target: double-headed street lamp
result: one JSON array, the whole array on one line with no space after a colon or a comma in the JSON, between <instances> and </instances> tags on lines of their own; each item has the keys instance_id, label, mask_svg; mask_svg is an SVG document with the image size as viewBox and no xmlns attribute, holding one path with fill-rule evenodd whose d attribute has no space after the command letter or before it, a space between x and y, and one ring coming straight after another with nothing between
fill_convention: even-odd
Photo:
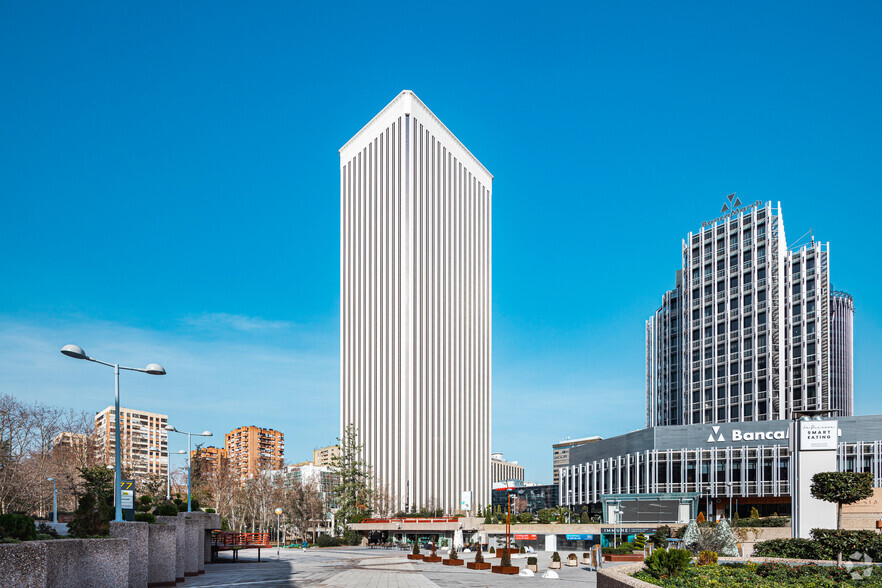
<instances>
[{"instance_id":1,"label":"double-headed street lamp","mask_svg":"<svg viewBox=\"0 0 882 588\"><path fill-rule=\"evenodd\" d=\"M188 489L187 508L187 512L191 512L191 498L192 494L191 487L191 458L192 460L191 451L191 439L192 435L209 437L214 435L210 431L206 430L201 433L191 433L178 430L173 425L167 425L166 430L170 432L174 432L187 435L188 439L188 447L187 451L188 459Z\"/></svg>"},{"instance_id":2,"label":"double-headed street lamp","mask_svg":"<svg viewBox=\"0 0 882 588\"><path fill-rule=\"evenodd\" d=\"M49 477L46 481L51 481L53 484L53 523L58 524L57 515L57 489L56 482L53 477Z\"/></svg>"},{"instance_id":3,"label":"double-headed street lamp","mask_svg":"<svg viewBox=\"0 0 882 588\"><path fill-rule=\"evenodd\" d=\"M86 360L103 365L114 368L115 378L115 485L114 493L115 509L115 521L123 521L121 497L122 470L121 463L121 437L120 414L119 385L119 370L126 370L140 372L155 375L163 375L167 374L162 366L156 363L150 363L144 369L128 367L106 362L87 356L83 349L76 345L67 344L61 349L61 353L72 358Z\"/></svg>"}]
</instances>

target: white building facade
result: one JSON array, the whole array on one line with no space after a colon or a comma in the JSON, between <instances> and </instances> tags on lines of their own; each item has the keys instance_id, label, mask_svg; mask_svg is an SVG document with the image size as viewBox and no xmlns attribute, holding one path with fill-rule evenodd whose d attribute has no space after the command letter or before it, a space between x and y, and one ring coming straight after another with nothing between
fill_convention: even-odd
<instances>
[{"instance_id":1,"label":"white building facade","mask_svg":"<svg viewBox=\"0 0 882 588\"><path fill-rule=\"evenodd\" d=\"M791 419L795 411L828 411L832 417L853 415L853 301L848 294L831 290L828 244L811 239L798 247L788 246L780 204L756 202L743 207L733 194L720 217L703 223L700 231L688 234L682 243L682 265L676 276L676 287L663 295L661 308L646 323L647 427L657 426Z\"/></svg>"},{"instance_id":2,"label":"white building facade","mask_svg":"<svg viewBox=\"0 0 882 588\"><path fill-rule=\"evenodd\" d=\"M427 506L457 511L463 492L472 492L474 505L490 503L491 377L491 174L411 91L403 91L341 149L341 432L349 423L356 426L365 459L378 483L397 497L399 510Z\"/></svg>"}]
</instances>

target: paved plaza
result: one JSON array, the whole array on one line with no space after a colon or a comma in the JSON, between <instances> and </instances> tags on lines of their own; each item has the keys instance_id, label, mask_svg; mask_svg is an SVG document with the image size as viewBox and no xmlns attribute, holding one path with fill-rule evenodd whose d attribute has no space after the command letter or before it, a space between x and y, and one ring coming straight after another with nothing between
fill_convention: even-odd
<instances>
[{"instance_id":1,"label":"paved plaza","mask_svg":"<svg viewBox=\"0 0 882 588\"><path fill-rule=\"evenodd\" d=\"M278 561L275 549L261 549L261 562L257 563L257 550L243 550L237 563L217 563L206 565L205 574L195 578L187 578L184 587L266 586L277 587L285 586L354 587L382 588L387 587L460 587L541 586L546 585L588 588L596 586L596 573L584 566L568 567L564 564L558 572L561 580L542 579L540 574L547 569L552 554L543 552L534 554L538 559L540 572L534 577L505 576L485 571L470 570L465 567L444 566L440 563L426 563L407 560L405 551L342 547L309 550L281 549ZM513 559L513 563L523 569L526 564L526 555L520 555ZM466 562L473 560L474 554L461 554ZM220 554L226 562L231 561L230 552ZM499 560L485 557L486 561L498 564ZM565 559L567 554L561 551L561 557ZM446 552L438 552L443 558Z\"/></svg>"}]
</instances>

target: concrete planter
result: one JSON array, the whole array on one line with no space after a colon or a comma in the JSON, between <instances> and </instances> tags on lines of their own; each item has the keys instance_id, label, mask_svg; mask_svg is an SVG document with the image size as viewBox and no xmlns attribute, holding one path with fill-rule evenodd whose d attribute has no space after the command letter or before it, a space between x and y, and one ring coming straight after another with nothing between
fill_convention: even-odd
<instances>
[{"instance_id":1,"label":"concrete planter","mask_svg":"<svg viewBox=\"0 0 882 588\"><path fill-rule=\"evenodd\" d=\"M645 558L644 558L643 554L633 554L604 554L603 557L605 562L643 562Z\"/></svg>"},{"instance_id":2,"label":"concrete planter","mask_svg":"<svg viewBox=\"0 0 882 588\"><path fill-rule=\"evenodd\" d=\"M491 563L487 562L469 562L465 565L468 569L479 570L484 570L491 569Z\"/></svg>"},{"instance_id":3,"label":"concrete planter","mask_svg":"<svg viewBox=\"0 0 882 588\"><path fill-rule=\"evenodd\" d=\"M148 588L155 588L163 586L174 586L176 582L176 526L169 524L149 524L148 572L147 583Z\"/></svg>"},{"instance_id":4,"label":"concrete planter","mask_svg":"<svg viewBox=\"0 0 882 588\"><path fill-rule=\"evenodd\" d=\"M515 566L503 566L492 566L491 571L493 573L503 574L510 575L517 575L520 571L519 567Z\"/></svg>"},{"instance_id":5,"label":"concrete planter","mask_svg":"<svg viewBox=\"0 0 882 588\"><path fill-rule=\"evenodd\" d=\"M149 524L145 522L130 522L110 521L110 537L129 540L129 572L128 587L133 588L142 588L148 584L148 574Z\"/></svg>"},{"instance_id":6,"label":"concrete planter","mask_svg":"<svg viewBox=\"0 0 882 588\"><path fill-rule=\"evenodd\" d=\"M444 559L442 562L443 565L452 566L460 566L464 565L464 561L460 559Z\"/></svg>"},{"instance_id":7,"label":"concrete planter","mask_svg":"<svg viewBox=\"0 0 882 588\"><path fill-rule=\"evenodd\" d=\"M526 569L528 569L536 573L538 572L538 564L527 564Z\"/></svg>"},{"instance_id":8,"label":"concrete planter","mask_svg":"<svg viewBox=\"0 0 882 588\"><path fill-rule=\"evenodd\" d=\"M559 561L551 561L549 564L549 569L560 569L561 567L561 562Z\"/></svg>"},{"instance_id":9,"label":"concrete planter","mask_svg":"<svg viewBox=\"0 0 882 588\"><path fill-rule=\"evenodd\" d=\"M124 587L129 585L129 540L121 538L108 539L64 539L41 541L31 541L15 544L0 544L0 586L78 587L85 588Z\"/></svg>"},{"instance_id":10,"label":"concrete planter","mask_svg":"<svg viewBox=\"0 0 882 588\"><path fill-rule=\"evenodd\" d=\"M578 559L573 557L572 559L568 557L566 563L567 567L576 567L580 564L578 564Z\"/></svg>"},{"instance_id":11,"label":"concrete planter","mask_svg":"<svg viewBox=\"0 0 882 588\"><path fill-rule=\"evenodd\" d=\"M166 524L175 528L175 582L184 582L185 576L186 530L182 518L175 516L156 516L156 522Z\"/></svg>"}]
</instances>

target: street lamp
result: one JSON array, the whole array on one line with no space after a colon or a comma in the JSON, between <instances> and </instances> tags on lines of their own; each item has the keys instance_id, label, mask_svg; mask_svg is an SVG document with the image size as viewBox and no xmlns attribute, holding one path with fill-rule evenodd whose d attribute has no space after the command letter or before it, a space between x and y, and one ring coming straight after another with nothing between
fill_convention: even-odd
<instances>
[{"instance_id":1,"label":"street lamp","mask_svg":"<svg viewBox=\"0 0 882 588\"><path fill-rule=\"evenodd\" d=\"M69 344L62 347L61 353L71 358L86 360L103 365L114 368L115 378L115 487L114 491L115 511L115 521L123 521L121 497L121 475L122 471L121 460L121 438L120 415L119 384L119 370L126 370L146 373L152 375L165 375L166 371L162 366L156 363L150 363L144 368L133 368L105 362L88 356L80 346Z\"/></svg>"},{"instance_id":2,"label":"street lamp","mask_svg":"<svg viewBox=\"0 0 882 588\"><path fill-rule=\"evenodd\" d=\"M729 496L729 520L731 521L733 517L732 509L733 491L733 486L731 481L726 482Z\"/></svg>"},{"instance_id":3,"label":"street lamp","mask_svg":"<svg viewBox=\"0 0 882 588\"><path fill-rule=\"evenodd\" d=\"M188 448L187 452L188 458L188 489L187 508L187 512L191 512L191 499L192 495L191 486L191 439L193 435L210 437L214 435L208 430L198 433L191 433L178 430L173 425L167 425L166 430L170 432L174 432L187 435L188 439Z\"/></svg>"},{"instance_id":4,"label":"street lamp","mask_svg":"<svg viewBox=\"0 0 882 588\"><path fill-rule=\"evenodd\" d=\"M614 519L614 547L618 547L619 535L619 531L618 527L621 513L623 512L619 504L613 509Z\"/></svg>"},{"instance_id":5,"label":"street lamp","mask_svg":"<svg viewBox=\"0 0 882 588\"><path fill-rule=\"evenodd\" d=\"M58 524L57 513L57 489L56 482L53 477L49 477L46 481L51 481L53 484L53 523Z\"/></svg>"},{"instance_id":6,"label":"street lamp","mask_svg":"<svg viewBox=\"0 0 882 588\"><path fill-rule=\"evenodd\" d=\"M277 561L279 560L280 554L280 516L282 512L282 509L277 507L274 511L277 516Z\"/></svg>"}]
</instances>

